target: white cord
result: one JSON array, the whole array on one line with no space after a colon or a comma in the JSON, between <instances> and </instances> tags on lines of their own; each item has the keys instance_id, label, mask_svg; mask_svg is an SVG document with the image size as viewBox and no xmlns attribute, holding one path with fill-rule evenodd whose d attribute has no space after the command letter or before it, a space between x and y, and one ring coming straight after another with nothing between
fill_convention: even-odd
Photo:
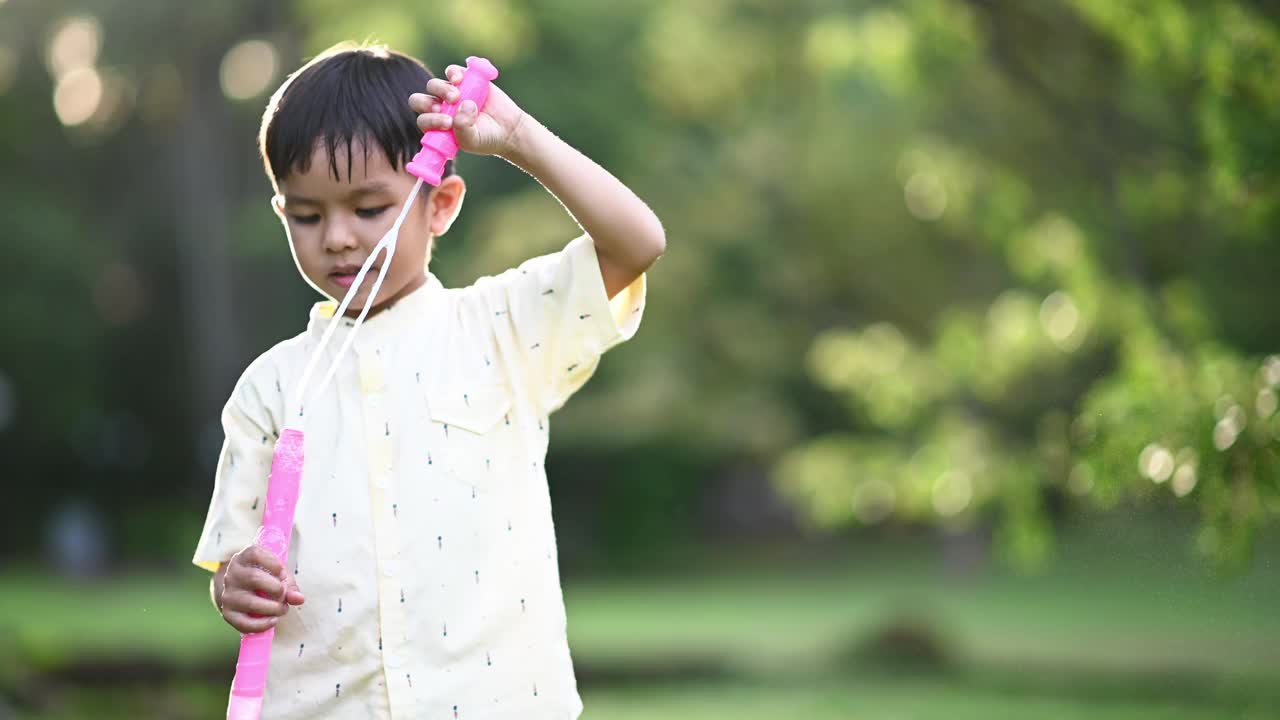
<instances>
[{"instance_id":1,"label":"white cord","mask_svg":"<svg viewBox=\"0 0 1280 720\"><path fill-rule=\"evenodd\" d=\"M386 249L386 257L373 284L372 289L353 326L339 350L316 391L317 395L323 392L332 378L355 337L376 297L392 261L397 244L399 231L423 183L420 178L412 188L393 226L375 247L358 272L353 283L335 312L318 345L311 355L294 395L294 404L298 410L296 416L299 429L305 414L305 392L312 374L326 346L349 305L361 286L366 274L381 251Z\"/></svg>"}]
</instances>

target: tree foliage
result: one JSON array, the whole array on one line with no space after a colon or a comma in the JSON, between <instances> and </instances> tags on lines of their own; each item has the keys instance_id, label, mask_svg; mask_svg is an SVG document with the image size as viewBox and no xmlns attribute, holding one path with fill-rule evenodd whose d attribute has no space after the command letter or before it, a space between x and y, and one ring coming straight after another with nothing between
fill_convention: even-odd
<instances>
[{"instance_id":1,"label":"tree foliage","mask_svg":"<svg viewBox=\"0 0 1280 720\"><path fill-rule=\"evenodd\" d=\"M224 98L228 52L247 39L269 44L279 61L272 80L339 39L382 39L441 68L470 54L490 55L504 72L499 82L531 113L625 179L665 220L670 251L653 272L645 330L604 362L596 381L557 418L556 456L565 461L626 452L644 477L666 477L661 503L696 495L706 472L745 464L769 469L779 491L819 530L896 520L961 525L994 520L1010 560L1031 568L1050 553L1050 502L1107 507L1132 499L1196 508L1204 521L1196 547L1224 563L1247 559L1250 535L1279 510L1277 457L1280 315L1271 312L1280 262L1278 156L1280 36L1263 3L1179 0L1018 2L1014 0L544 2L380 3L373 9L347 2L185 4L8 0L0 9L0 205L19 272L0 291L12 320L0 363L11 400L0 443L23 475L10 538L27 537L41 510L73 490L130 516L167 501L198 507L216 440L215 403L254 354L296 330L310 292L296 279L252 145L266 93ZM441 244L433 271L455 285L560 246L576 230L556 202L516 170L494 159L464 158L461 168L472 189L460 223ZM86 122L68 124L55 103L62 80L49 52L67 18L90 18L101 40L93 59L104 99ZM657 509L643 482L625 484L626 506ZM172 486L188 496L157 501Z\"/></svg>"}]
</instances>

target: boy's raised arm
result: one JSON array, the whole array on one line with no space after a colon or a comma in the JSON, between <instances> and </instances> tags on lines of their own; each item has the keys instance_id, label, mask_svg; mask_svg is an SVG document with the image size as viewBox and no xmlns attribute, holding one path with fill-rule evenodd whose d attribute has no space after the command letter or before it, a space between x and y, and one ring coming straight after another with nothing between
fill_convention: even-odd
<instances>
[{"instance_id":1,"label":"boy's raised arm","mask_svg":"<svg viewBox=\"0 0 1280 720\"><path fill-rule=\"evenodd\" d=\"M428 82L425 94L413 94L408 104L418 114L417 125L423 130L452 128L461 148L472 153L499 155L529 173L553 194L593 240L607 294L612 298L631 284L665 252L665 234L660 221L648 206L616 177L558 137L524 111L496 85L491 85L484 111L479 113L473 101L463 101L454 117L439 112L442 100L449 103L458 99L456 84L462 80L463 68L453 64L446 69L447 80L438 77Z\"/></svg>"},{"instance_id":2,"label":"boy's raised arm","mask_svg":"<svg viewBox=\"0 0 1280 720\"><path fill-rule=\"evenodd\" d=\"M649 268L665 250L665 234L660 221L650 208L625 185L608 171L555 135L532 117L525 115L517 130L512 149L504 157L534 177L555 196L594 241L607 294L611 298L624 289Z\"/></svg>"}]
</instances>

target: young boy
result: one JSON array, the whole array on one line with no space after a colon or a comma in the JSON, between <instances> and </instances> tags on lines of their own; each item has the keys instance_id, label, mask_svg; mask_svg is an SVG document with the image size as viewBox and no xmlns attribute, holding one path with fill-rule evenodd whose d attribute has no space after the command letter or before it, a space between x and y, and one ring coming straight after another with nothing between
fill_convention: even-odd
<instances>
[{"instance_id":1,"label":"young boy","mask_svg":"<svg viewBox=\"0 0 1280 720\"><path fill-rule=\"evenodd\" d=\"M262 123L260 149L298 269L316 291L338 300L395 217L416 179L404 171L426 129L453 129L462 151L499 156L525 170L555 195L585 231L561 250L462 289L446 289L426 270L434 238L447 232L462 204L466 185L456 174L421 194L400 229L398 249L376 298L368 290L383 260L377 261L346 314L372 308L330 385L307 401L306 461L287 568L253 542L262 513L273 446L284 423L285 402L328 323L340 323L316 373L325 369L353 324L349 318L332 319L337 302L317 303L305 332L265 352L244 372L221 416L226 434L206 522L192 561L213 572L213 600L228 624L245 634L276 628L263 718L576 718L582 710L567 644L554 532L544 466L550 415L590 377L602 353L635 334L645 297L645 272L665 250L664 231L654 213L616 178L557 138L493 85L483 112L467 101L453 119L439 112L440 102L453 100L463 69L450 65L445 79L433 78L420 62L382 48L339 46L294 73L271 98Z\"/></svg>"}]
</instances>

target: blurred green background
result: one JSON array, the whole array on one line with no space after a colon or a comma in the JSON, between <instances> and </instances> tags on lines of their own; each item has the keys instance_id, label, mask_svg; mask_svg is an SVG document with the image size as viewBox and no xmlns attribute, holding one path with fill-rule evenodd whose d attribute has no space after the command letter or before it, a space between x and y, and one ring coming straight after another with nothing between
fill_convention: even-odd
<instances>
[{"instance_id":1,"label":"blurred green background","mask_svg":"<svg viewBox=\"0 0 1280 720\"><path fill-rule=\"evenodd\" d=\"M221 404L251 358L300 329L313 293L296 275L254 144L266 97L301 62L337 41L375 39L422 58L436 71L473 53L494 59L504 87L525 109L632 185L666 223L669 252L653 270L645 326L558 416L549 464L574 654L588 718L1280 718L1280 532L1280 355L1280 37L1274 5L1260 0L695 0L388 2L166 2L162 0L0 0L0 213L9 280L0 285L7 337L0 345L0 451L6 484L0 511L0 718L208 718L222 713L238 640L207 602L207 574L188 565L211 490ZM465 157L459 167L471 188L460 222L439 244L432 272L459 286L563 245L576 228L546 191L499 159Z\"/></svg>"}]
</instances>

